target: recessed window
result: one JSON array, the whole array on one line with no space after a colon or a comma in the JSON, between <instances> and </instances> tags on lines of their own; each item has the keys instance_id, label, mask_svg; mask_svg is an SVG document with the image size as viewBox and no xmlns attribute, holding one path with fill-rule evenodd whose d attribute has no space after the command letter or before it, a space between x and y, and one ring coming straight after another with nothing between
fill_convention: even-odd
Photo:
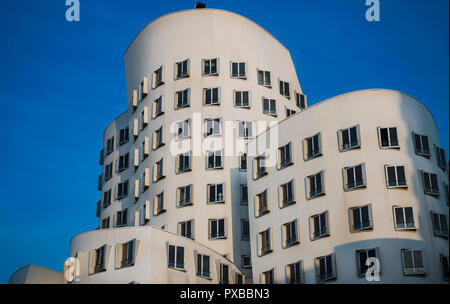
<instances>
[{"instance_id":1,"label":"recessed window","mask_svg":"<svg viewBox=\"0 0 450 304\"><path fill-rule=\"evenodd\" d=\"M288 143L287 145L283 146L278 149L278 155L279 159L278 166L279 169L282 169L288 166L293 164L292 155L292 143Z\"/></svg>"},{"instance_id":2,"label":"recessed window","mask_svg":"<svg viewBox=\"0 0 450 304\"><path fill-rule=\"evenodd\" d=\"M307 197L308 199L312 199L322 195L325 195L324 182L324 173L322 170L321 172L311 175L306 178L306 185Z\"/></svg>"},{"instance_id":3,"label":"recessed window","mask_svg":"<svg viewBox=\"0 0 450 304\"><path fill-rule=\"evenodd\" d=\"M241 221L241 240L246 241L248 241L250 237L250 230L249 221L248 219L244 219L242 220Z\"/></svg>"},{"instance_id":4,"label":"recessed window","mask_svg":"<svg viewBox=\"0 0 450 304\"><path fill-rule=\"evenodd\" d=\"M258 76L258 84L264 86L271 88L271 72L269 71L257 70Z\"/></svg>"},{"instance_id":5,"label":"recessed window","mask_svg":"<svg viewBox=\"0 0 450 304\"><path fill-rule=\"evenodd\" d=\"M290 264L286 266L286 270L287 280L289 284L302 284L304 283L303 276L303 261L298 261L298 262L291 264Z\"/></svg>"},{"instance_id":6,"label":"recessed window","mask_svg":"<svg viewBox=\"0 0 450 304\"><path fill-rule=\"evenodd\" d=\"M286 117L288 118L293 115L297 113L296 111L288 108L286 108Z\"/></svg>"},{"instance_id":7,"label":"recessed window","mask_svg":"<svg viewBox=\"0 0 450 304\"><path fill-rule=\"evenodd\" d=\"M439 196L440 193L438 183L438 179L436 174L425 172L423 170L422 174L424 189L424 193L430 195L435 196Z\"/></svg>"},{"instance_id":8,"label":"recessed window","mask_svg":"<svg viewBox=\"0 0 450 304\"><path fill-rule=\"evenodd\" d=\"M107 218L102 219L101 223L101 227L99 228L103 229L107 229L110 228L110 217L105 217Z\"/></svg>"},{"instance_id":9,"label":"recessed window","mask_svg":"<svg viewBox=\"0 0 450 304\"><path fill-rule=\"evenodd\" d=\"M398 230L416 230L415 223L413 212L413 208L411 207L394 206L393 208L394 212L394 219L395 229Z\"/></svg>"},{"instance_id":10,"label":"recessed window","mask_svg":"<svg viewBox=\"0 0 450 304\"><path fill-rule=\"evenodd\" d=\"M270 211L268 205L268 194L267 190L264 191L256 195L255 200L255 206L256 216L258 217L262 216L266 214Z\"/></svg>"},{"instance_id":11,"label":"recessed window","mask_svg":"<svg viewBox=\"0 0 450 304\"><path fill-rule=\"evenodd\" d=\"M189 152L181 154L179 154L176 158L176 173L178 174L186 172L191 170L191 153Z\"/></svg>"},{"instance_id":12,"label":"recessed window","mask_svg":"<svg viewBox=\"0 0 450 304\"><path fill-rule=\"evenodd\" d=\"M238 138L242 138L247 139L252 138L252 122L250 121L238 121Z\"/></svg>"},{"instance_id":13,"label":"recessed window","mask_svg":"<svg viewBox=\"0 0 450 304\"><path fill-rule=\"evenodd\" d=\"M116 245L120 248L117 248L116 257L116 262L117 268L121 268L133 266L135 263L136 254L137 248L137 243L136 239L135 239L125 243Z\"/></svg>"},{"instance_id":14,"label":"recessed window","mask_svg":"<svg viewBox=\"0 0 450 304\"><path fill-rule=\"evenodd\" d=\"M390 188L407 188L407 184L405 174L405 167L403 166L385 166L387 187Z\"/></svg>"},{"instance_id":15,"label":"recessed window","mask_svg":"<svg viewBox=\"0 0 450 304\"><path fill-rule=\"evenodd\" d=\"M263 113L268 115L275 116L277 115L276 104L276 103L275 99L271 99L265 98L263 96Z\"/></svg>"},{"instance_id":16,"label":"recessed window","mask_svg":"<svg viewBox=\"0 0 450 304\"><path fill-rule=\"evenodd\" d=\"M143 111L141 113L140 119L141 125L140 127L142 131L144 129L148 126L149 123L148 114L148 107L144 107Z\"/></svg>"},{"instance_id":17,"label":"recessed window","mask_svg":"<svg viewBox=\"0 0 450 304\"><path fill-rule=\"evenodd\" d=\"M431 217L432 219L434 236L442 237L447 238L448 236L448 229L447 218L445 214L440 214L432 211L431 213Z\"/></svg>"},{"instance_id":18,"label":"recessed window","mask_svg":"<svg viewBox=\"0 0 450 304\"><path fill-rule=\"evenodd\" d=\"M388 128L378 128L379 132L379 143L381 148L399 148L398 136L396 127L392 127Z\"/></svg>"},{"instance_id":19,"label":"recessed window","mask_svg":"<svg viewBox=\"0 0 450 304\"><path fill-rule=\"evenodd\" d=\"M226 220L224 219L211 219L213 220L209 220L209 232L210 239L225 239L226 237Z\"/></svg>"},{"instance_id":20,"label":"recessed window","mask_svg":"<svg viewBox=\"0 0 450 304\"><path fill-rule=\"evenodd\" d=\"M211 76L218 75L219 73L219 67L218 69L219 63L219 59L215 58L216 59L211 59L203 60L203 76Z\"/></svg>"},{"instance_id":21,"label":"recessed window","mask_svg":"<svg viewBox=\"0 0 450 304\"><path fill-rule=\"evenodd\" d=\"M203 90L204 101L204 105L220 105L220 88L207 88Z\"/></svg>"},{"instance_id":22,"label":"recessed window","mask_svg":"<svg viewBox=\"0 0 450 304\"><path fill-rule=\"evenodd\" d=\"M178 205L179 207L183 207L187 206L192 205L192 190L193 186L192 185L188 185L188 186L181 187L177 189L177 199Z\"/></svg>"},{"instance_id":23,"label":"recessed window","mask_svg":"<svg viewBox=\"0 0 450 304\"><path fill-rule=\"evenodd\" d=\"M107 155L112 154L110 153L114 152L114 141L115 137L113 135L113 137L107 140L106 149L106 151Z\"/></svg>"},{"instance_id":24,"label":"recessed window","mask_svg":"<svg viewBox=\"0 0 450 304\"><path fill-rule=\"evenodd\" d=\"M127 153L125 154L120 156L119 159L119 166L118 168L119 172L126 170L129 166L129 153Z\"/></svg>"},{"instance_id":25,"label":"recessed window","mask_svg":"<svg viewBox=\"0 0 450 304\"><path fill-rule=\"evenodd\" d=\"M153 132L153 150L156 150L164 145L163 140L163 126L161 126L161 127Z\"/></svg>"},{"instance_id":26,"label":"recessed window","mask_svg":"<svg viewBox=\"0 0 450 304\"><path fill-rule=\"evenodd\" d=\"M128 181L126 181L118 184L117 193L117 199L120 199L125 197L128 196Z\"/></svg>"},{"instance_id":27,"label":"recessed window","mask_svg":"<svg viewBox=\"0 0 450 304\"><path fill-rule=\"evenodd\" d=\"M153 101L153 113L152 118L155 119L164 114L163 107L163 97L161 94L161 96Z\"/></svg>"},{"instance_id":28,"label":"recessed window","mask_svg":"<svg viewBox=\"0 0 450 304\"><path fill-rule=\"evenodd\" d=\"M182 236L190 239L194 239L194 231L193 233L194 227L194 223L193 219L188 221L181 222L178 224L179 234Z\"/></svg>"},{"instance_id":29,"label":"recessed window","mask_svg":"<svg viewBox=\"0 0 450 304\"><path fill-rule=\"evenodd\" d=\"M209 170L222 169L223 167L223 152L220 150L216 151L208 151L207 154L207 169Z\"/></svg>"},{"instance_id":30,"label":"recessed window","mask_svg":"<svg viewBox=\"0 0 450 304\"><path fill-rule=\"evenodd\" d=\"M175 77L176 81L178 79L184 78L189 76L190 72L190 60L188 59L185 60L180 62L175 63Z\"/></svg>"},{"instance_id":31,"label":"recessed window","mask_svg":"<svg viewBox=\"0 0 450 304\"><path fill-rule=\"evenodd\" d=\"M339 135L340 151L346 151L354 149L359 148L361 147L360 130L359 124L358 126L351 127L346 129L339 130Z\"/></svg>"},{"instance_id":32,"label":"recessed window","mask_svg":"<svg viewBox=\"0 0 450 304\"><path fill-rule=\"evenodd\" d=\"M153 89L155 89L163 84L164 84L164 78L163 76L164 70L162 65L160 68L155 71L154 70L153 77Z\"/></svg>"},{"instance_id":33,"label":"recessed window","mask_svg":"<svg viewBox=\"0 0 450 304\"><path fill-rule=\"evenodd\" d=\"M328 281L337 279L336 268L336 259L335 254L331 254L326 256L320 257L315 259L316 268L317 282L319 283L323 283Z\"/></svg>"},{"instance_id":34,"label":"recessed window","mask_svg":"<svg viewBox=\"0 0 450 304\"><path fill-rule=\"evenodd\" d=\"M306 95L300 93L296 93L296 104L299 109L304 110L306 107Z\"/></svg>"},{"instance_id":35,"label":"recessed window","mask_svg":"<svg viewBox=\"0 0 450 304\"><path fill-rule=\"evenodd\" d=\"M113 164L111 161L111 163L105 166L105 172L104 174L105 182L112 178L113 170Z\"/></svg>"},{"instance_id":36,"label":"recessed window","mask_svg":"<svg viewBox=\"0 0 450 304\"><path fill-rule=\"evenodd\" d=\"M428 136L414 133L412 133L413 137L413 140L415 149L415 153L422 156L429 157L431 156L430 151L429 145Z\"/></svg>"},{"instance_id":37,"label":"recessed window","mask_svg":"<svg viewBox=\"0 0 450 304\"><path fill-rule=\"evenodd\" d=\"M234 91L234 103L235 107L245 108L249 108L250 106L250 96L249 91Z\"/></svg>"},{"instance_id":38,"label":"recessed window","mask_svg":"<svg viewBox=\"0 0 450 304\"><path fill-rule=\"evenodd\" d=\"M299 232L298 224L297 220L293 220L295 221L292 221L282 225L283 239L283 248L287 248L297 244L299 244L299 239L298 230Z\"/></svg>"},{"instance_id":39,"label":"recessed window","mask_svg":"<svg viewBox=\"0 0 450 304\"><path fill-rule=\"evenodd\" d=\"M220 263L219 266L219 284L229 284L229 266L226 264Z\"/></svg>"},{"instance_id":40,"label":"recessed window","mask_svg":"<svg viewBox=\"0 0 450 304\"><path fill-rule=\"evenodd\" d=\"M280 207L282 208L286 207L295 203L295 185L294 180L292 180L287 183L283 184L279 187L280 203Z\"/></svg>"},{"instance_id":41,"label":"recessed window","mask_svg":"<svg viewBox=\"0 0 450 304\"><path fill-rule=\"evenodd\" d=\"M93 258L92 260L94 263L92 271L90 265L90 274L93 274L102 272L106 271L106 257L107 245L104 245L99 248L94 250L92 253L93 253Z\"/></svg>"},{"instance_id":42,"label":"recessed window","mask_svg":"<svg viewBox=\"0 0 450 304\"><path fill-rule=\"evenodd\" d=\"M251 268L252 266L251 261L251 257L247 255L243 255L242 258L242 268Z\"/></svg>"},{"instance_id":43,"label":"recessed window","mask_svg":"<svg viewBox=\"0 0 450 304\"><path fill-rule=\"evenodd\" d=\"M315 215L310 218L310 227L311 239L314 240L330 235L328 221L328 211L325 211L325 212Z\"/></svg>"},{"instance_id":44,"label":"recessed window","mask_svg":"<svg viewBox=\"0 0 450 304\"><path fill-rule=\"evenodd\" d=\"M141 162L145 160L150 154L150 141L148 137L145 137L141 144L141 152L140 152L138 156L137 154L138 158L140 154L141 157ZM154 132L154 138L153 136L154 142L155 145L156 143L157 137L156 139L155 134ZM159 130L162 131L162 129ZM156 132L159 133L161 132Z\"/></svg>"},{"instance_id":45,"label":"recessed window","mask_svg":"<svg viewBox=\"0 0 450 304\"><path fill-rule=\"evenodd\" d=\"M240 185L240 201L241 205L247 205L248 203L248 188L247 184L242 184L244 185Z\"/></svg>"},{"instance_id":46,"label":"recessed window","mask_svg":"<svg viewBox=\"0 0 450 304\"><path fill-rule=\"evenodd\" d=\"M290 99L290 84L287 82L281 81L280 79L279 84L280 93L283 97L284 96L289 99Z\"/></svg>"},{"instance_id":47,"label":"recessed window","mask_svg":"<svg viewBox=\"0 0 450 304\"><path fill-rule=\"evenodd\" d=\"M190 90L189 88L181 91L177 91L175 94L175 101L176 103L175 108L178 109L184 108L190 106Z\"/></svg>"},{"instance_id":48,"label":"recessed window","mask_svg":"<svg viewBox=\"0 0 450 304\"><path fill-rule=\"evenodd\" d=\"M436 155L437 163L440 168L444 170L447 170L447 160L445 150L438 146L436 146Z\"/></svg>"},{"instance_id":49,"label":"recessed window","mask_svg":"<svg viewBox=\"0 0 450 304\"><path fill-rule=\"evenodd\" d=\"M380 256L379 249L378 247L376 248L358 250L356 251L357 271L357 273L358 277L362 278L366 277L366 274L369 269L369 268L372 263L367 264L370 258L375 258L379 260L380 260ZM372 272L373 275L379 275L380 273L380 269L375 269L377 268L373 266L373 270L375 273Z\"/></svg>"},{"instance_id":50,"label":"recessed window","mask_svg":"<svg viewBox=\"0 0 450 304\"><path fill-rule=\"evenodd\" d=\"M318 133L313 136L304 139L303 143L304 153L304 160L309 160L317 157L322 156L322 150L321 133Z\"/></svg>"},{"instance_id":51,"label":"recessed window","mask_svg":"<svg viewBox=\"0 0 450 304\"><path fill-rule=\"evenodd\" d=\"M350 227L350 231L353 232L368 230L373 228L372 212L372 208L370 204L368 205L349 208Z\"/></svg>"},{"instance_id":52,"label":"recessed window","mask_svg":"<svg viewBox=\"0 0 450 304\"><path fill-rule=\"evenodd\" d=\"M125 144L129 142L129 133L130 135L129 127L120 130L119 143L121 145Z\"/></svg>"},{"instance_id":53,"label":"recessed window","mask_svg":"<svg viewBox=\"0 0 450 304\"><path fill-rule=\"evenodd\" d=\"M179 246L169 245L168 252L168 267L171 268L177 269L184 270L184 247Z\"/></svg>"},{"instance_id":54,"label":"recessed window","mask_svg":"<svg viewBox=\"0 0 450 304\"><path fill-rule=\"evenodd\" d=\"M266 157L267 156L264 155L254 158L254 179L258 179L266 175L267 175L266 158Z\"/></svg>"},{"instance_id":55,"label":"recessed window","mask_svg":"<svg viewBox=\"0 0 450 304\"><path fill-rule=\"evenodd\" d=\"M150 170L149 168L145 168L143 173L142 174L140 178L140 189L141 193L144 193L150 186Z\"/></svg>"},{"instance_id":56,"label":"recessed window","mask_svg":"<svg viewBox=\"0 0 450 304\"><path fill-rule=\"evenodd\" d=\"M154 199L154 215L157 216L165 212L166 212L164 201L164 192L161 192L161 193L155 196Z\"/></svg>"},{"instance_id":57,"label":"recessed window","mask_svg":"<svg viewBox=\"0 0 450 304\"><path fill-rule=\"evenodd\" d=\"M201 254L197 254L197 276L210 279L209 278L211 277L210 264L210 256Z\"/></svg>"},{"instance_id":58,"label":"recessed window","mask_svg":"<svg viewBox=\"0 0 450 304\"><path fill-rule=\"evenodd\" d=\"M149 92L148 87L148 81L147 77L144 77L143 81L139 84L138 93L139 100L140 102L147 96Z\"/></svg>"},{"instance_id":59,"label":"recessed window","mask_svg":"<svg viewBox=\"0 0 450 304\"><path fill-rule=\"evenodd\" d=\"M246 79L246 63L244 62L232 62L231 65L231 77L233 78Z\"/></svg>"},{"instance_id":60,"label":"recessed window","mask_svg":"<svg viewBox=\"0 0 450 304\"><path fill-rule=\"evenodd\" d=\"M344 185L344 190L347 191L353 190L365 187L367 185L366 184L365 164L361 164L354 166L350 167L346 167L343 169Z\"/></svg>"},{"instance_id":61,"label":"recessed window","mask_svg":"<svg viewBox=\"0 0 450 304\"><path fill-rule=\"evenodd\" d=\"M190 119L185 119L187 120L177 122L176 125L176 132L175 139L178 141L184 140L185 139L190 138Z\"/></svg>"},{"instance_id":62,"label":"recessed window","mask_svg":"<svg viewBox=\"0 0 450 304\"><path fill-rule=\"evenodd\" d=\"M259 246L259 256L263 256L272 252L271 237L271 232L270 228L266 230L261 232L258 234Z\"/></svg>"},{"instance_id":63,"label":"recessed window","mask_svg":"<svg viewBox=\"0 0 450 304\"><path fill-rule=\"evenodd\" d=\"M111 197L112 191L110 190L103 192L103 208L104 208L108 207L111 203Z\"/></svg>"},{"instance_id":64,"label":"recessed window","mask_svg":"<svg viewBox=\"0 0 450 304\"><path fill-rule=\"evenodd\" d=\"M205 136L209 137L210 136L217 136L221 135L222 131L221 124L221 119L219 118L215 118L217 119L206 119L205 122Z\"/></svg>"},{"instance_id":65,"label":"recessed window","mask_svg":"<svg viewBox=\"0 0 450 304\"><path fill-rule=\"evenodd\" d=\"M273 284L275 283L274 278L274 269L272 269L267 271L266 271L261 274L261 283L264 284Z\"/></svg>"},{"instance_id":66,"label":"recessed window","mask_svg":"<svg viewBox=\"0 0 450 304\"><path fill-rule=\"evenodd\" d=\"M423 263L422 251L420 250L402 249L401 254L402 252L403 271L404 275L424 275L425 273L425 269Z\"/></svg>"},{"instance_id":67,"label":"recessed window","mask_svg":"<svg viewBox=\"0 0 450 304\"><path fill-rule=\"evenodd\" d=\"M163 159L162 159L159 161L154 163L153 168L153 180L154 182L158 182L159 181L165 177L164 175L163 166Z\"/></svg>"},{"instance_id":68,"label":"recessed window","mask_svg":"<svg viewBox=\"0 0 450 304\"><path fill-rule=\"evenodd\" d=\"M225 201L225 185L223 184L210 184L212 185L208 185L208 202L211 204L220 203L224 203Z\"/></svg>"},{"instance_id":69,"label":"recessed window","mask_svg":"<svg viewBox=\"0 0 450 304\"><path fill-rule=\"evenodd\" d=\"M445 194L445 197L447 205L448 207L450 198L449 184L448 184L444 182L443 181L443 186Z\"/></svg>"},{"instance_id":70,"label":"recessed window","mask_svg":"<svg viewBox=\"0 0 450 304\"><path fill-rule=\"evenodd\" d=\"M102 149L99 154L99 165L103 165L105 157L105 151L106 150Z\"/></svg>"},{"instance_id":71,"label":"recessed window","mask_svg":"<svg viewBox=\"0 0 450 304\"><path fill-rule=\"evenodd\" d=\"M245 153L241 153L239 156L239 170L241 171L245 171L243 172L247 171L247 154Z\"/></svg>"},{"instance_id":72,"label":"recessed window","mask_svg":"<svg viewBox=\"0 0 450 304\"><path fill-rule=\"evenodd\" d=\"M150 220L150 211L151 213L150 201L146 201L142 208L142 225L146 225Z\"/></svg>"},{"instance_id":73,"label":"recessed window","mask_svg":"<svg viewBox=\"0 0 450 304\"><path fill-rule=\"evenodd\" d=\"M443 277L444 280L447 281L449 280L449 257L442 254L441 253L440 258L442 271Z\"/></svg>"}]
</instances>

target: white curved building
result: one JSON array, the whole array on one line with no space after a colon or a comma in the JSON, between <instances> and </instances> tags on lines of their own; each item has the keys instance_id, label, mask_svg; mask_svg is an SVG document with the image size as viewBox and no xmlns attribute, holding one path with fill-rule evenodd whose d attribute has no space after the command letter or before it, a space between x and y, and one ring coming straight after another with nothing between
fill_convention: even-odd
<instances>
[{"instance_id":1,"label":"white curved building","mask_svg":"<svg viewBox=\"0 0 450 304\"><path fill-rule=\"evenodd\" d=\"M268 134L261 134L248 145L249 161L248 183L253 276L254 283L367 283L366 273L379 274L379 283L444 283L448 278L448 165L445 153L440 147L437 127L431 114L423 104L408 95L395 91L374 89L348 93L317 104L283 121L273 129L278 138L278 152L268 154L258 153L257 145L264 144ZM277 166L264 168L261 164L271 158ZM374 267L369 269L365 264L369 257L376 258Z\"/></svg>"}]
</instances>

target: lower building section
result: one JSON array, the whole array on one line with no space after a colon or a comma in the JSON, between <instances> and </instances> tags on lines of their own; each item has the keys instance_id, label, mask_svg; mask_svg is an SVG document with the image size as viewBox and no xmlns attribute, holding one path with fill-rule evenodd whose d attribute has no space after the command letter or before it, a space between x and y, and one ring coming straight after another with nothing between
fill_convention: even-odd
<instances>
[{"instance_id":1,"label":"lower building section","mask_svg":"<svg viewBox=\"0 0 450 304\"><path fill-rule=\"evenodd\" d=\"M71 241L70 258L65 264L65 271L64 278L67 283L96 284L96 283L107 284L214 284L220 283L225 284L240 284L245 282L245 277L241 270L225 257L207 247L189 239L154 227L144 226L91 231L75 236Z\"/></svg>"},{"instance_id":2,"label":"lower building section","mask_svg":"<svg viewBox=\"0 0 450 304\"><path fill-rule=\"evenodd\" d=\"M29 264L19 269L10 277L9 284L63 284L63 277L62 273L57 271L36 265Z\"/></svg>"}]
</instances>

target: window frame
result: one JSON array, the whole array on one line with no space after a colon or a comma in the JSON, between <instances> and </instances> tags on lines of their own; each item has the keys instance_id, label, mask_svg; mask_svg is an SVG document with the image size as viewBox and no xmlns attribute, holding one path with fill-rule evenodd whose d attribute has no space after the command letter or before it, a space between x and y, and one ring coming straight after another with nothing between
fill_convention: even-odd
<instances>
[{"instance_id":1,"label":"window frame","mask_svg":"<svg viewBox=\"0 0 450 304\"><path fill-rule=\"evenodd\" d=\"M275 117L277 117L277 108L276 99L266 98L267 97L262 97L262 101L263 107L262 105L263 110L263 114ZM267 101L267 111L265 105ZM273 108L274 106L274 110Z\"/></svg>"},{"instance_id":2,"label":"window frame","mask_svg":"<svg viewBox=\"0 0 450 304\"><path fill-rule=\"evenodd\" d=\"M181 79L190 77L190 58L174 63L174 80L179 80ZM184 66L186 63L186 71ZM181 73L180 70L180 66L181 68Z\"/></svg>"},{"instance_id":3,"label":"window frame","mask_svg":"<svg viewBox=\"0 0 450 304\"><path fill-rule=\"evenodd\" d=\"M226 218L217 218L213 219L209 219L208 224L209 222L209 230L208 232L209 240L222 240L227 239L228 230L227 227L227 222L228 222ZM214 237L213 234L213 223L216 223L216 234ZM220 235L220 226L222 222L223 224L223 235Z\"/></svg>"},{"instance_id":4,"label":"window frame","mask_svg":"<svg viewBox=\"0 0 450 304\"><path fill-rule=\"evenodd\" d=\"M373 221L373 217L372 204L367 204L365 205L361 205L348 208L349 219L350 231L352 233L361 232L371 230L373 230L374 226ZM358 213L359 217L360 227L356 227L355 220L355 215L354 211L358 209L359 215ZM364 224L363 220L363 208L367 208L367 215L369 222ZM368 225L363 225L366 224Z\"/></svg>"},{"instance_id":5,"label":"window frame","mask_svg":"<svg viewBox=\"0 0 450 304\"><path fill-rule=\"evenodd\" d=\"M267 88L272 88L272 75L271 71L257 69L257 84ZM262 81L260 81L260 73L262 73Z\"/></svg>"},{"instance_id":6,"label":"window frame","mask_svg":"<svg viewBox=\"0 0 450 304\"><path fill-rule=\"evenodd\" d=\"M388 189L404 189L408 188L408 183L406 177L407 170L405 165L385 165L385 171L386 185ZM395 185L391 185L390 183L391 181L389 175L389 170L390 168L394 168L395 180ZM398 177L399 175L398 168L403 168L403 173L405 178L404 183L405 184L400 184L399 181Z\"/></svg>"},{"instance_id":7,"label":"window frame","mask_svg":"<svg viewBox=\"0 0 450 304\"><path fill-rule=\"evenodd\" d=\"M233 103L234 107L238 108L249 109L251 108L251 93L252 92L243 90L243 91L234 90L233 93ZM247 100L248 104L246 105L244 105L244 93L247 93ZM237 94L240 93L240 101L241 105L238 105L237 100L238 102Z\"/></svg>"},{"instance_id":8,"label":"window frame","mask_svg":"<svg viewBox=\"0 0 450 304\"><path fill-rule=\"evenodd\" d=\"M415 275L424 275L426 274L425 269L423 251L420 249L401 249L402 266L403 270L403 274L404 276ZM406 267L405 262L405 253L407 252L411 253L411 255L412 267ZM420 256L422 264L421 267L415 267L416 265L415 257L414 253L417 253L415 252L420 252Z\"/></svg>"},{"instance_id":9,"label":"window frame","mask_svg":"<svg viewBox=\"0 0 450 304\"><path fill-rule=\"evenodd\" d=\"M378 127L377 129L380 149L400 149L399 136L397 127ZM384 143L382 140L382 131L386 129L388 140L387 145L383 145ZM391 137L391 129L395 129L395 134L397 141L393 140Z\"/></svg>"},{"instance_id":10,"label":"window frame","mask_svg":"<svg viewBox=\"0 0 450 304\"><path fill-rule=\"evenodd\" d=\"M231 61L230 64L230 77L233 79L239 79L246 80L247 78L247 62ZM233 65L236 64L237 64L238 75L237 76L233 76ZM241 75L241 67L242 63L244 66L244 73L245 74Z\"/></svg>"},{"instance_id":11,"label":"window frame","mask_svg":"<svg viewBox=\"0 0 450 304\"><path fill-rule=\"evenodd\" d=\"M347 192L366 188L367 186L366 170L366 166L365 163L361 163L353 166L344 167L342 171L344 184L344 191ZM354 186L352 186L349 182L349 178L348 171L352 169L354 181ZM361 167L361 173L362 181L358 181L356 178L356 171L358 167ZM362 183L357 183L360 182Z\"/></svg>"},{"instance_id":12,"label":"window frame","mask_svg":"<svg viewBox=\"0 0 450 304\"><path fill-rule=\"evenodd\" d=\"M218 57L215 58L205 59L202 60L202 75L203 77L214 76L218 76L220 73L220 61ZM216 71L214 72L212 72L212 63L215 59L216 63L215 61L216 67ZM209 71L206 70L206 62L209 62Z\"/></svg>"},{"instance_id":13,"label":"window frame","mask_svg":"<svg viewBox=\"0 0 450 304\"><path fill-rule=\"evenodd\" d=\"M340 152L344 152L362 148L360 125L356 125L346 128L338 130L339 146L339 150ZM348 132L348 141L349 139L348 147L345 146L344 139L344 132ZM352 134L351 130L355 127L356 138L356 142L352 142Z\"/></svg>"}]
</instances>

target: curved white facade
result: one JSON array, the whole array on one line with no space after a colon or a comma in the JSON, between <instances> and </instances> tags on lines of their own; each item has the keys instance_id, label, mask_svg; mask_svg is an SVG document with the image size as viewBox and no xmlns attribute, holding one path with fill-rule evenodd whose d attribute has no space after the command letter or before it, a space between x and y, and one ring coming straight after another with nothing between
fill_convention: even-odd
<instances>
[{"instance_id":1,"label":"curved white facade","mask_svg":"<svg viewBox=\"0 0 450 304\"><path fill-rule=\"evenodd\" d=\"M410 96L396 91L374 89L344 94L310 107L306 110L280 123L277 127L278 145L282 147L291 143L291 162L285 168L275 167L268 168L267 175L257 178L250 169L251 164L256 165L255 156L259 156L254 148L266 140L266 134L262 134L248 145L249 155L248 183L249 187L249 210L254 283L267 281L267 271L272 274L273 283L289 283L291 275L288 265L301 261L300 283L334 282L339 283L367 283L364 272L358 274L358 258L363 250L373 250L380 263L380 283L444 283L441 255L448 259L448 168L447 161L439 166L435 148L440 146L437 127L432 116L425 106ZM358 125L359 138L355 148L346 150L341 145L343 140L339 131ZM388 184L386 166L403 166L407 184L399 183L399 188ZM349 189L347 168L362 164L363 182L353 190ZM405 229L394 213L396 206L412 207L414 222ZM423 172L436 174L439 192L432 195L424 193ZM430 149L429 157L416 153L414 134L427 135ZM398 141L390 146L381 144L380 128L396 128ZM284 208L280 186L291 181L294 185L293 200ZM308 159L307 139L320 133L318 149L315 157ZM323 171L322 191L312 191L309 177ZM355 218L362 209L354 211L353 207L369 206L364 212L371 220L362 225L355 225ZM268 212L259 215L259 193L268 192ZM431 211L442 216L441 231L435 232ZM261 251L261 246L265 244L260 233L269 229L270 239L269 249ZM415 250L415 270L410 267L409 253L404 249ZM286 224L297 220L297 226L292 234L286 234ZM317 226L313 216L323 214L327 224ZM330 260L332 265L329 272L320 272ZM280 153L271 156L280 161ZM331 255L327 261L319 258ZM294 241L286 242L286 237ZM310 193L319 193L316 197Z\"/></svg>"}]
</instances>

